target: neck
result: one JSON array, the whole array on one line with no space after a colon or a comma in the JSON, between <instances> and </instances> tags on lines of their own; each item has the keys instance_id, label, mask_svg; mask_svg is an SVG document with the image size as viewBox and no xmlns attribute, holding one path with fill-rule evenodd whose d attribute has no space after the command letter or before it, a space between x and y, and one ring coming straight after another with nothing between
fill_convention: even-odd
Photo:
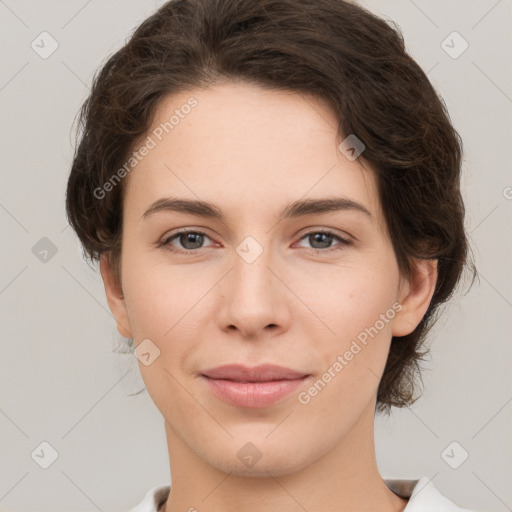
<instances>
[{"instance_id":1,"label":"neck","mask_svg":"<svg viewBox=\"0 0 512 512\"><path fill-rule=\"evenodd\" d=\"M386 485L379 473L376 461L374 442L374 408L371 404L348 435L344 437L336 447L302 468L280 474L278 468L257 477L237 476L235 470L227 472L214 467L190 449L166 422L165 426L171 466L172 481L170 494L161 512L176 512L186 510L200 510L204 512L268 512L272 511L291 512L299 509L347 512L351 511L378 510L382 512L402 512L408 501L395 495Z\"/></svg>"}]
</instances>

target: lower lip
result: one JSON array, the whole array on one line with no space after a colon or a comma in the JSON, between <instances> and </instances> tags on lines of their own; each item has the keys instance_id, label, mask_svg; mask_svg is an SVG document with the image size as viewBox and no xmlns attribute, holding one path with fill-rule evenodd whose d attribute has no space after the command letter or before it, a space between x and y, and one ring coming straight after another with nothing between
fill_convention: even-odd
<instances>
[{"instance_id":1,"label":"lower lip","mask_svg":"<svg viewBox=\"0 0 512 512\"><path fill-rule=\"evenodd\" d=\"M299 379L261 382L238 382L220 379L213 379L205 376L201 376L215 395L228 404L239 407L254 408L260 408L273 405L285 396L291 393L301 386L308 377L308 376Z\"/></svg>"}]
</instances>

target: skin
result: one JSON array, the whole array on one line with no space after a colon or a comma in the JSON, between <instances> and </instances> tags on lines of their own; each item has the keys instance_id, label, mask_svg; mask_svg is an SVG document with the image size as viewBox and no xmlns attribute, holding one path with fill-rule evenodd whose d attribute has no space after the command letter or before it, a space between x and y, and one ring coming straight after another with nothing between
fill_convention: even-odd
<instances>
[{"instance_id":1,"label":"skin","mask_svg":"<svg viewBox=\"0 0 512 512\"><path fill-rule=\"evenodd\" d=\"M393 336L403 336L413 331L428 309L437 277L435 261L419 260L410 283L401 277L379 203L374 174L359 158L351 162L339 150L334 113L319 99L288 91L271 91L243 83L226 83L167 97L159 106L149 133L193 96L199 104L129 173L123 207L123 241L121 281L115 278L107 253L101 257L100 266L108 302L121 335L133 338L136 347L148 337L161 353L150 365L138 364L148 392L164 418L172 480L171 493L163 509L167 512L190 510L223 511L402 511L408 502L389 491L377 467L374 442L374 415L377 391ZM252 366L269 362L313 374L300 389L269 408L250 409L226 404L213 395L198 374L209 368L232 362ZM298 402L297 393L308 389L350 346L352 341L398 301L403 308L307 405ZM329 212L276 221L284 208L293 200L345 196L366 206L372 218L354 211ZM168 211L140 218L155 200L170 196L214 202L225 213L225 221ZM248 235L252 236L264 250L250 265L235 250ZM165 246L156 246L179 230L197 228L208 234L196 244L177 236ZM261 452L261 459L249 468L236 454L249 441ZM334 237L326 242L310 234L327 227L352 243L344 246ZM173 253L169 248L196 250L194 254Z\"/></svg>"}]
</instances>

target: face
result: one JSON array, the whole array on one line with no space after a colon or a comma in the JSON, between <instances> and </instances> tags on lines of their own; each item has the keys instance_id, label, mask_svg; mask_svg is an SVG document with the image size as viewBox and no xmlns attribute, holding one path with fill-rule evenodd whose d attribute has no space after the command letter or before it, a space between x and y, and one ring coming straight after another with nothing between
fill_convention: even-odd
<instances>
[{"instance_id":1,"label":"face","mask_svg":"<svg viewBox=\"0 0 512 512\"><path fill-rule=\"evenodd\" d=\"M401 336L413 330L427 309L433 284L422 276L414 289L401 278L380 206L373 172L358 159L350 160L337 148L336 119L328 106L316 99L291 92L269 91L247 84L226 84L174 95L161 103L145 142L150 149L128 174L123 209L122 287L116 287L107 258L102 258L101 267L109 302L122 335L133 338L138 351L148 353L138 364L148 392L166 420L168 432L192 453L219 470L240 475L284 474L302 468L334 449L356 433L369 437L369 431L361 428L362 418L373 418L377 391L393 335ZM308 376L292 383L291 391L272 400L252 393L246 383L245 403L232 403L216 394L203 372L225 364L257 365L273 363ZM218 217L171 206L169 200L209 202L218 212ZM334 209L312 203L326 199L341 200ZM262 457L253 467L244 462L243 453ZM167 122L177 110L171 130ZM307 201L309 207L291 205Z\"/></svg>"}]
</instances>

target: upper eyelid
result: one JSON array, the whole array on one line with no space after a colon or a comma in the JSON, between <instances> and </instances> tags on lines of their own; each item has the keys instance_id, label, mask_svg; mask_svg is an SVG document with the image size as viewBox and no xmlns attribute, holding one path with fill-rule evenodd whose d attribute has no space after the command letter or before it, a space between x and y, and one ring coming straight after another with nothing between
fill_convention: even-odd
<instances>
[{"instance_id":1,"label":"upper eyelid","mask_svg":"<svg viewBox=\"0 0 512 512\"><path fill-rule=\"evenodd\" d=\"M353 238L352 236L342 231L340 235L339 229L322 226L318 227L310 227L304 228L298 236L302 237L313 232L318 232L327 231L335 235L342 237ZM201 233L211 238L212 238L208 233L208 229L201 227L193 227L189 228L179 228L175 231L170 234L165 234L161 239L166 240L179 234L188 233Z\"/></svg>"},{"instance_id":2,"label":"upper eyelid","mask_svg":"<svg viewBox=\"0 0 512 512\"><path fill-rule=\"evenodd\" d=\"M211 239L213 238L208 234L206 229L202 228L181 228L176 231L175 231L170 234L165 234L162 238L162 242L166 242L170 239L182 234L191 233L199 233L204 235Z\"/></svg>"}]
</instances>

